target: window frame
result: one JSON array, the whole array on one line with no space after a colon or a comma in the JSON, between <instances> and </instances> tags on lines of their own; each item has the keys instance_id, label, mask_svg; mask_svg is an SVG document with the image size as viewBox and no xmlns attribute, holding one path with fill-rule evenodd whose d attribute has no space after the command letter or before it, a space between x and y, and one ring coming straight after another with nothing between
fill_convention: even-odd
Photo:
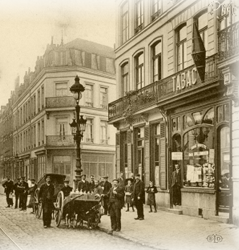
<instances>
[{"instance_id":1,"label":"window frame","mask_svg":"<svg viewBox=\"0 0 239 250\"><path fill-rule=\"evenodd\" d=\"M186 29L185 31L187 32L187 27L186 23L182 23L176 30L176 65L177 71L179 71L185 69L187 66L187 60L186 62L187 56L187 49L186 45L187 41L187 34L186 32L186 37L181 40L180 39L180 31L185 28ZM179 54L181 46L182 46L182 63L179 63Z\"/></svg>"},{"instance_id":2,"label":"window frame","mask_svg":"<svg viewBox=\"0 0 239 250\"><path fill-rule=\"evenodd\" d=\"M143 29L144 23L144 1L142 0L137 0L135 3L135 34L136 34Z\"/></svg>"},{"instance_id":3,"label":"window frame","mask_svg":"<svg viewBox=\"0 0 239 250\"><path fill-rule=\"evenodd\" d=\"M122 29L121 27L122 39L122 43L125 43L129 38L129 3L130 2L126 1L122 4L121 9L121 21ZM127 4L127 9L128 10L124 11L124 8ZM125 24L127 25L124 25Z\"/></svg>"},{"instance_id":4,"label":"window frame","mask_svg":"<svg viewBox=\"0 0 239 250\"><path fill-rule=\"evenodd\" d=\"M135 59L135 89L137 90L141 89L145 86L144 75L145 71L144 73L144 52L140 52L134 57ZM143 61L143 63L139 64L139 60L142 55ZM140 78L139 76L140 74ZM139 81L140 80L142 81Z\"/></svg>"}]
</instances>

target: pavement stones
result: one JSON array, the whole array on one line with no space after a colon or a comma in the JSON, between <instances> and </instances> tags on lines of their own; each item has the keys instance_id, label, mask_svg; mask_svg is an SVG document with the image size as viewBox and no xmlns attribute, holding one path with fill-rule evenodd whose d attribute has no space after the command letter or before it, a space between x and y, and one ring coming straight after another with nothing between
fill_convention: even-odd
<instances>
[{"instance_id":1,"label":"pavement stones","mask_svg":"<svg viewBox=\"0 0 239 250\"><path fill-rule=\"evenodd\" d=\"M122 232L113 232L113 235L135 242L139 242L143 245L146 245L157 249L182 250L201 249L205 250L210 249L227 249L234 250L239 249L239 239L235 236L239 234L239 229L233 225L220 223L213 221L197 217L192 217L184 215L178 215L163 211L159 211L156 213L148 213L149 210L147 206L145 209L145 220L141 221L133 219L136 217L136 212L126 212L122 210ZM110 219L107 215L102 217L100 227L105 230L110 229Z\"/></svg>"}]
</instances>

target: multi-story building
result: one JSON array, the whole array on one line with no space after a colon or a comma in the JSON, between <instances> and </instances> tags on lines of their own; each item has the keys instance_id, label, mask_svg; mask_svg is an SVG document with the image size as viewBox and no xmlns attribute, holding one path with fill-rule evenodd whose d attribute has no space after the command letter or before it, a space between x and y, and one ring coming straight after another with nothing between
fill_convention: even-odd
<instances>
[{"instance_id":1,"label":"multi-story building","mask_svg":"<svg viewBox=\"0 0 239 250\"><path fill-rule=\"evenodd\" d=\"M81 154L83 172L88 176L92 174L97 178L101 176L108 175L111 179L114 175L115 161L115 138L110 135L115 132L113 126L108 124L108 112L107 110L108 102L115 99L115 79L114 52L112 48L80 39L76 39L66 44L56 45L52 42L47 48L43 56L37 58L35 69L33 72L29 71L25 73L24 83L16 86L13 97L13 154L16 159L17 175L38 179L45 173L53 172L54 173L65 174L72 182L75 175L76 147L71 133L70 124L75 115L75 101L70 91L70 87L74 84L76 75L78 75L81 83L85 88L80 101L81 113L87 120L87 124L81 145Z\"/></svg>"},{"instance_id":2,"label":"multi-story building","mask_svg":"<svg viewBox=\"0 0 239 250\"><path fill-rule=\"evenodd\" d=\"M109 122L117 128L116 141L116 162L117 174L122 171L127 175L131 172L140 173L146 185L152 180L158 188L158 192L156 196L158 207L173 208L171 182L175 164L180 164L182 185L181 192L181 211L185 214L219 219L222 211L229 218L232 214L232 201L230 197L232 190L230 185L231 169L231 120L232 101L225 88L222 72L223 63L218 60L218 29L224 29L222 16L225 6L223 1L195 0L168 1L156 0L118 0L117 4L116 41L116 71L117 99L109 104ZM234 42L238 49L238 22L231 31ZM238 61L238 54L233 53L234 61Z\"/></svg>"}]
</instances>

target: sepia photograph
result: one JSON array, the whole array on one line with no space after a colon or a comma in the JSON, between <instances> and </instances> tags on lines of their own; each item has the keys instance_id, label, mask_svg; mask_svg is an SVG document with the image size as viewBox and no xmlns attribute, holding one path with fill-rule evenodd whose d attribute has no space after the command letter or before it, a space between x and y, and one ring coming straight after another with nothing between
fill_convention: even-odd
<instances>
[{"instance_id":1,"label":"sepia photograph","mask_svg":"<svg viewBox=\"0 0 239 250\"><path fill-rule=\"evenodd\" d=\"M239 51L239 4L238 0L39 0L0 0L0 250L209 250L239 250Z\"/></svg>"}]
</instances>

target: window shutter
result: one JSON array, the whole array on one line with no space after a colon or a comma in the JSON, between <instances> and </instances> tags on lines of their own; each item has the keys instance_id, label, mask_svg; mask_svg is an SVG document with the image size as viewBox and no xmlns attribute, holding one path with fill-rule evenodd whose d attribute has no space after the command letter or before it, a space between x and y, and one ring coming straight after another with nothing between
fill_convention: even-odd
<instances>
[{"instance_id":1,"label":"window shutter","mask_svg":"<svg viewBox=\"0 0 239 250\"><path fill-rule=\"evenodd\" d=\"M165 123L161 123L160 126L160 187L161 189L165 189L167 188L166 181L166 147L165 128Z\"/></svg>"}]
</instances>

